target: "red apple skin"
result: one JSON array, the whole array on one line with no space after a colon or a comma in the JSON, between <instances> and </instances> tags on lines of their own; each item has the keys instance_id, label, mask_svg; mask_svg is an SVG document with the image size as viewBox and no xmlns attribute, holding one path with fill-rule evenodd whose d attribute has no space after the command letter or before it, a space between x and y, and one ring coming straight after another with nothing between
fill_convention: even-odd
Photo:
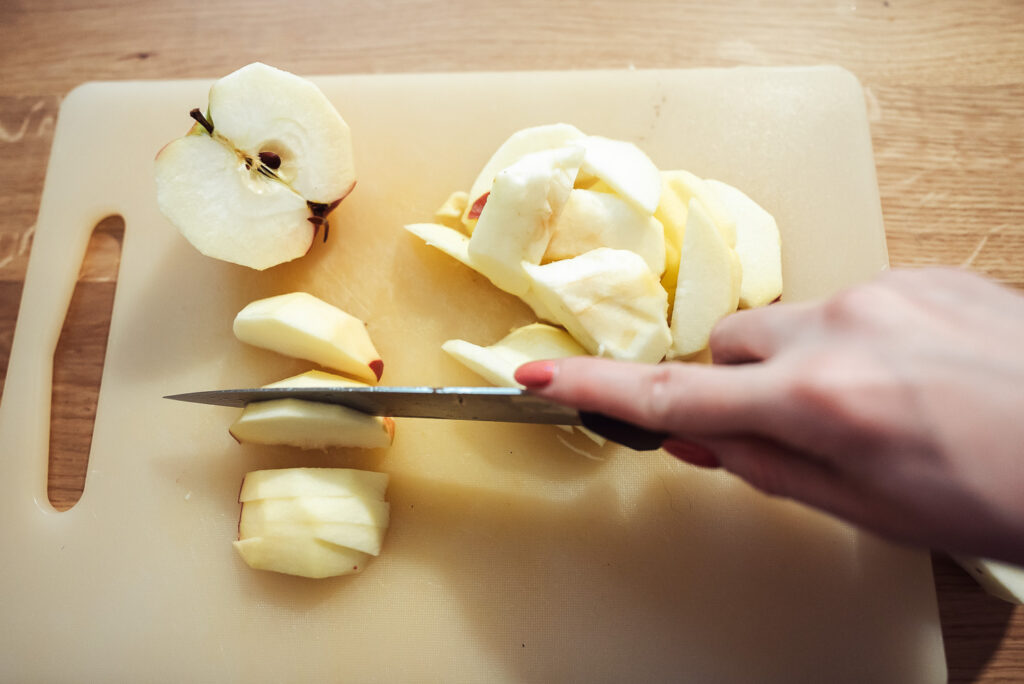
<instances>
[{"instance_id":1,"label":"red apple skin","mask_svg":"<svg viewBox=\"0 0 1024 684\"><path fill-rule=\"evenodd\" d=\"M478 219L489 197L489 191L479 197L472 205L467 215L467 219Z\"/></svg>"},{"instance_id":2,"label":"red apple skin","mask_svg":"<svg viewBox=\"0 0 1024 684\"><path fill-rule=\"evenodd\" d=\"M380 358L369 363L369 367L372 371L376 377L379 382L381 378L383 373L383 362Z\"/></svg>"}]
</instances>

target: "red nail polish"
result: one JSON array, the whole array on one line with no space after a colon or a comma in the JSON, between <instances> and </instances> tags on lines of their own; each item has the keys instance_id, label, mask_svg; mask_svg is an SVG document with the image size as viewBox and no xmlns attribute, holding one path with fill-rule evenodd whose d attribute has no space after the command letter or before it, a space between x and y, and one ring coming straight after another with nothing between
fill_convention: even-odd
<instances>
[{"instance_id":1,"label":"red nail polish","mask_svg":"<svg viewBox=\"0 0 1024 684\"><path fill-rule=\"evenodd\" d=\"M514 374L515 380L523 385L528 389L540 389L550 384L553 379L555 371L555 363L552 361L540 361L538 362L530 362L519 367Z\"/></svg>"},{"instance_id":2,"label":"red nail polish","mask_svg":"<svg viewBox=\"0 0 1024 684\"><path fill-rule=\"evenodd\" d=\"M706 448L692 442L675 438L669 438L662 444L662 448L674 456L685 462L698 467L707 468L721 468L721 462L715 454Z\"/></svg>"}]
</instances>

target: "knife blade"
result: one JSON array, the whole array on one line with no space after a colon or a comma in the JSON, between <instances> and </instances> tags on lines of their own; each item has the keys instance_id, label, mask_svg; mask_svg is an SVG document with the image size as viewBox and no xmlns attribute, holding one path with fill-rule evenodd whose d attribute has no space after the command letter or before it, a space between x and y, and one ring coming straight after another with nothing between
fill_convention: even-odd
<instances>
[{"instance_id":1,"label":"knife blade","mask_svg":"<svg viewBox=\"0 0 1024 684\"><path fill-rule=\"evenodd\" d=\"M383 416L567 425L581 425L611 440L637 450L657 450L667 436L602 414L575 410L517 388L493 387L424 387L373 386L369 387L263 388L215 390L169 395L166 399L220 406L240 408L252 403L284 399L293 399L339 405L369 414Z\"/></svg>"}]
</instances>

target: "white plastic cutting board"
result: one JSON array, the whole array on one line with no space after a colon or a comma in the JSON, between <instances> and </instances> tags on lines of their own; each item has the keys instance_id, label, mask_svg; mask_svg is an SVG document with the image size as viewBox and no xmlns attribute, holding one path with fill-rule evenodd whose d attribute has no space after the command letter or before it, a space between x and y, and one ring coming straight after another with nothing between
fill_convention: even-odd
<instances>
[{"instance_id":1,"label":"white plastic cutting board","mask_svg":"<svg viewBox=\"0 0 1024 684\"><path fill-rule=\"evenodd\" d=\"M151 170L155 151L189 127L188 109L205 106L208 81L96 83L72 91L61 109L0 415L0 681L444 681L941 682L946 673L929 559L923 552L896 548L797 505L764 497L729 476L686 467L661 452L641 454L593 444L550 427L399 420L395 445L387 451L310 454L285 448L239 447L226 432L235 411L165 401L166 393L263 384L309 367L238 343L231 334L231 318L249 300L304 288L365 319L384 360L386 384L483 384L440 351L441 341L456 337L487 345L530 318L526 307L401 230L402 223L428 220L451 190L466 189L495 147L517 128L559 120L641 145L661 168L685 168L738 185L773 212L782 228L787 300L823 295L878 272L887 261L863 95L855 78L838 68L725 70L337 76L316 79L354 129L360 181L333 218L330 241L299 261L260 274L199 256L157 212ZM234 553L240 479L247 470L298 465L345 465L391 472L392 525L383 554L357 576L314 581L249 570ZM111 212L124 216L126 233L85 493L73 510L58 514L47 505L45 472L52 354L91 227Z\"/></svg>"}]
</instances>

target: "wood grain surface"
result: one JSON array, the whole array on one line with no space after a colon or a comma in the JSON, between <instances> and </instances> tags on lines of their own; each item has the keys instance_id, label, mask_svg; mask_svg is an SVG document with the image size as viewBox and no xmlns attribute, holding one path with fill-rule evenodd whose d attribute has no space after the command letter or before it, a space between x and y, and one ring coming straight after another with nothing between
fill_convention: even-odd
<instances>
[{"instance_id":1,"label":"wood grain surface","mask_svg":"<svg viewBox=\"0 0 1024 684\"><path fill-rule=\"evenodd\" d=\"M0 384L4 378L58 108L63 95L82 81L216 77L257 59L303 74L494 70L840 64L856 74L865 87L892 265L963 265L1024 290L1024 9L1021 0L851 0L728 2L627 2L541 0L497 3L427 0L320 2L137 0L0 0ZM51 498L58 508L70 508L82 490L123 227L115 217L104 221L95 233L56 355L50 479ZM951 682L1024 682L1024 610L988 597L947 557L935 554L934 565ZM117 160L92 159L82 161L85 174Z\"/></svg>"}]
</instances>

